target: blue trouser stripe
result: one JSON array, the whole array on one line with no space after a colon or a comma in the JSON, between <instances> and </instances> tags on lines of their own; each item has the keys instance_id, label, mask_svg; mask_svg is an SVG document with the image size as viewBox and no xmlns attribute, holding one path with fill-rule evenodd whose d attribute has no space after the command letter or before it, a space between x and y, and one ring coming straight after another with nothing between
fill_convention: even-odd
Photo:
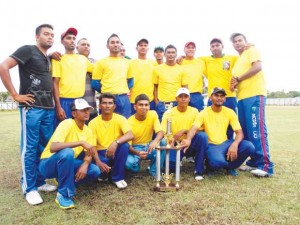
<instances>
[{"instance_id":1,"label":"blue trouser stripe","mask_svg":"<svg viewBox=\"0 0 300 225\"><path fill-rule=\"evenodd\" d=\"M253 155L249 161L247 161L247 165L263 170L267 172L271 175L274 173L274 166L273 162L271 162L270 158L268 141L267 134L267 128L265 118L265 112L266 96L255 96L249 98L243 99L238 101L238 117L244 133L245 139L251 141L255 147L255 151Z\"/></svg>"}]
</instances>

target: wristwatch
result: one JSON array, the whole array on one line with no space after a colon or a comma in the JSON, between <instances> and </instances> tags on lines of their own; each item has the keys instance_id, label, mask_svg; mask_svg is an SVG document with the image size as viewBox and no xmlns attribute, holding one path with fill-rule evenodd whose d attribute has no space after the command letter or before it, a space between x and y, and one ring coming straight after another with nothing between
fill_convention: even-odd
<instances>
[{"instance_id":1,"label":"wristwatch","mask_svg":"<svg viewBox=\"0 0 300 225\"><path fill-rule=\"evenodd\" d=\"M120 143L120 141L119 140L115 140L115 141L117 144L118 146Z\"/></svg>"}]
</instances>

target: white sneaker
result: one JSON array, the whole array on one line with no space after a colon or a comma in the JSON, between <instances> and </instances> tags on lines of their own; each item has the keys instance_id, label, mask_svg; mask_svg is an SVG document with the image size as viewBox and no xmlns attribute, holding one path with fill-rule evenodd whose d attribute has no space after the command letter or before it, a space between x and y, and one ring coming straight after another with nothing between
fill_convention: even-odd
<instances>
[{"instance_id":1,"label":"white sneaker","mask_svg":"<svg viewBox=\"0 0 300 225\"><path fill-rule=\"evenodd\" d=\"M252 167L247 165L242 165L244 166L240 166L239 169L241 171L249 172L256 169L256 167Z\"/></svg>"},{"instance_id":2,"label":"white sneaker","mask_svg":"<svg viewBox=\"0 0 300 225\"><path fill-rule=\"evenodd\" d=\"M190 163L195 163L195 161L193 157L188 157L187 159L186 157L186 161Z\"/></svg>"},{"instance_id":3,"label":"white sneaker","mask_svg":"<svg viewBox=\"0 0 300 225\"><path fill-rule=\"evenodd\" d=\"M38 186L38 191L51 192L56 190L57 188L57 186L52 185L45 183L45 184L39 187Z\"/></svg>"},{"instance_id":4,"label":"white sneaker","mask_svg":"<svg viewBox=\"0 0 300 225\"><path fill-rule=\"evenodd\" d=\"M267 172L260 169L257 169L250 171L253 175L260 177L268 177L269 175Z\"/></svg>"},{"instance_id":5,"label":"white sneaker","mask_svg":"<svg viewBox=\"0 0 300 225\"><path fill-rule=\"evenodd\" d=\"M40 204L44 201L43 200L38 192L39 191L33 190L26 194L26 197L25 197L27 201L30 205L35 205Z\"/></svg>"},{"instance_id":6,"label":"white sneaker","mask_svg":"<svg viewBox=\"0 0 300 225\"><path fill-rule=\"evenodd\" d=\"M121 181L114 182L119 189L123 189L127 187L127 183L123 180L119 180Z\"/></svg>"},{"instance_id":7,"label":"white sneaker","mask_svg":"<svg viewBox=\"0 0 300 225\"><path fill-rule=\"evenodd\" d=\"M196 172L194 176L195 180L200 181L204 179L204 178L201 174L197 173Z\"/></svg>"}]
</instances>

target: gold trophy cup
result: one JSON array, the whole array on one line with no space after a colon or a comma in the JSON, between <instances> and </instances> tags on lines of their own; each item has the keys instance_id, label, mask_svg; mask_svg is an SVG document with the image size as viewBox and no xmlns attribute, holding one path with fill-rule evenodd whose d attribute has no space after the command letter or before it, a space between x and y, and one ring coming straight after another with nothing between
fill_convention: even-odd
<instances>
[{"instance_id":1,"label":"gold trophy cup","mask_svg":"<svg viewBox=\"0 0 300 225\"><path fill-rule=\"evenodd\" d=\"M173 191L177 191L181 188L179 184L180 178L180 150L181 150L180 146L175 146L177 147L172 146L173 133L172 132L172 122L171 118L167 118L167 124L165 136L166 142L166 146L160 146L156 147L157 152L156 163L156 184L153 188L154 191L165 192ZM175 178L176 184L172 183L173 175L175 174L169 172L169 166L170 150L177 150L176 157L176 165ZM166 151L165 169L165 173L162 173L162 180L163 182L161 184L160 163L160 151L161 151L164 150ZM170 107L167 108L170 109Z\"/></svg>"}]
</instances>

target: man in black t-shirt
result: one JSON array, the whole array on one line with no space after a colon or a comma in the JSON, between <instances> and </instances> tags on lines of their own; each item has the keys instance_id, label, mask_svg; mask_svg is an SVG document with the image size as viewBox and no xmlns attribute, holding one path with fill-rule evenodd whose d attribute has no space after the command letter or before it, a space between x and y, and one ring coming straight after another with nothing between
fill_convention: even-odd
<instances>
[{"instance_id":1,"label":"man in black t-shirt","mask_svg":"<svg viewBox=\"0 0 300 225\"><path fill-rule=\"evenodd\" d=\"M49 185L44 182L37 168L40 158L41 151L43 151L53 132L54 110L54 106L52 92L53 86L50 71L50 62L46 52L53 44L54 39L53 28L50 24L42 24L36 28L36 45L26 45L21 47L0 64L0 75L4 85L14 99L19 103L21 118L21 142L20 144L22 169L21 184L23 192L29 204L34 205L42 203L43 201L38 191L52 191L56 190L56 186ZM17 65L19 66L20 88L18 93L15 89L11 79L10 70ZM40 186L36 187L38 183Z\"/></svg>"}]
</instances>

